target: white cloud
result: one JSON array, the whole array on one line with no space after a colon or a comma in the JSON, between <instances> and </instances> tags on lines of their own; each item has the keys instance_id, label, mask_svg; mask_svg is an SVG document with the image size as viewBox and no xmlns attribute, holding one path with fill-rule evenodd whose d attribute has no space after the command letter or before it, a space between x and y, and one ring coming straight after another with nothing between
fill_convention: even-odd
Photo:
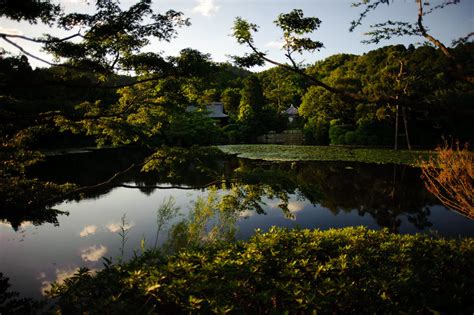
<instances>
[{"instance_id":1,"label":"white cloud","mask_svg":"<svg viewBox=\"0 0 474 315\"><path fill-rule=\"evenodd\" d=\"M107 252L107 247L102 245L96 246L98 245L93 245L81 251L81 257L84 261L88 261L95 262L97 261L104 256Z\"/></svg>"},{"instance_id":2,"label":"white cloud","mask_svg":"<svg viewBox=\"0 0 474 315\"><path fill-rule=\"evenodd\" d=\"M23 35L23 34L20 30L13 28L5 28L0 26L0 33L2 33L10 35Z\"/></svg>"},{"instance_id":3,"label":"white cloud","mask_svg":"<svg viewBox=\"0 0 474 315\"><path fill-rule=\"evenodd\" d=\"M197 0L198 4L193 8L193 12L202 14L203 15L209 17L213 15L219 11L220 7L215 2L215 0Z\"/></svg>"},{"instance_id":4,"label":"white cloud","mask_svg":"<svg viewBox=\"0 0 474 315\"><path fill-rule=\"evenodd\" d=\"M121 230L122 224L120 223L110 223L106 225L106 229L113 233L119 232ZM128 230L134 226L135 224L134 222L131 222L127 223L123 226L125 230Z\"/></svg>"},{"instance_id":5,"label":"white cloud","mask_svg":"<svg viewBox=\"0 0 474 315\"><path fill-rule=\"evenodd\" d=\"M95 234L97 230L97 226L93 225L87 225L89 226L85 226L81 232L79 233L80 237L84 237Z\"/></svg>"},{"instance_id":6,"label":"white cloud","mask_svg":"<svg viewBox=\"0 0 474 315\"><path fill-rule=\"evenodd\" d=\"M282 41L271 41L267 43L266 42L265 47L270 48L281 49L285 43Z\"/></svg>"}]
</instances>

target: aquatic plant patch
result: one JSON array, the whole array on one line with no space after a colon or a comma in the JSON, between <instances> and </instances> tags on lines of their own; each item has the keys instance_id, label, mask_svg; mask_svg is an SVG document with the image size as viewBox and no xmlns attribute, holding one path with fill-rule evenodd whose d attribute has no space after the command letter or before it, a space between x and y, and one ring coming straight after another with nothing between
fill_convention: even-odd
<instances>
[{"instance_id":1,"label":"aquatic plant patch","mask_svg":"<svg viewBox=\"0 0 474 315\"><path fill-rule=\"evenodd\" d=\"M385 164L391 163L396 164L403 164L417 166L419 158L427 158L430 154L434 154L428 151L412 150L396 150L381 148L362 148L327 146L309 146L287 145L225 145L217 147L223 152L229 154L234 154L241 158L266 160L273 161L349 161L370 163Z\"/></svg>"}]
</instances>

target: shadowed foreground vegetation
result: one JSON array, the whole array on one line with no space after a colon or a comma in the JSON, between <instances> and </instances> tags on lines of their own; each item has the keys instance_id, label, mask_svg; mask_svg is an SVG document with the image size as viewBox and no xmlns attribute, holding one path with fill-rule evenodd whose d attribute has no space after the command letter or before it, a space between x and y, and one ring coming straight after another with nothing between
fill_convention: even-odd
<instances>
[{"instance_id":1,"label":"shadowed foreground vegetation","mask_svg":"<svg viewBox=\"0 0 474 315\"><path fill-rule=\"evenodd\" d=\"M474 239L449 240L427 235L403 235L391 234L387 230L373 231L360 227L323 231L271 229L267 234L259 232L248 241L232 243L222 242L209 243L205 246L182 250L177 254L165 258L156 252L146 252L127 263L121 264L107 264L105 269L94 274L84 269L61 284L53 285L50 295L57 298L58 306L63 313L141 312L260 313L308 311L313 310L323 313L425 313L429 312L470 313L474 312L474 304L471 298L474 291L474 278L472 272L474 257Z\"/></svg>"}]
</instances>

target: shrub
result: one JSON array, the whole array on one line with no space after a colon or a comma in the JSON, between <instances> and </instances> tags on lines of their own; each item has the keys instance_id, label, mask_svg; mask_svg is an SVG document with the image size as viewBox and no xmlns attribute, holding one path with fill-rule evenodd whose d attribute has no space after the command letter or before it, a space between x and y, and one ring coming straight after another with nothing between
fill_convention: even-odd
<instances>
[{"instance_id":1,"label":"shrub","mask_svg":"<svg viewBox=\"0 0 474 315\"><path fill-rule=\"evenodd\" d=\"M373 231L359 227L323 231L272 229L267 233L258 232L249 241L233 243L214 243L204 247L185 250L164 260L157 258L156 253L148 252L124 265L109 265L94 276L85 270L66 280L64 284L54 284L50 295L56 298L62 312L114 312L126 309L143 312L253 313L298 312L305 313L312 311L323 313L435 313L442 312L471 314L474 310L472 295L474 288L474 278L472 272L474 257L474 239L448 240L427 235L403 235L391 234L387 230Z\"/></svg>"},{"instance_id":2,"label":"shrub","mask_svg":"<svg viewBox=\"0 0 474 315\"><path fill-rule=\"evenodd\" d=\"M345 139L345 143L348 144L358 144L357 142L357 138L358 134L354 131L347 131L344 137Z\"/></svg>"},{"instance_id":3,"label":"shrub","mask_svg":"<svg viewBox=\"0 0 474 315\"><path fill-rule=\"evenodd\" d=\"M455 149L445 141L444 145L437 148L435 156L425 161L421 161L422 177L424 180L426 188L447 207L460 212L474 219L474 188L473 184L474 180L474 172L473 153L469 151L467 143L462 150L457 142Z\"/></svg>"},{"instance_id":4,"label":"shrub","mask_svg":"<svg viewBox=\"0 0 474 315\"><path fill-rule=\"evenodd\" d=\"M335 120L331 120L329 130L329 134L330 144L339 145L345 144L345 135L349 130L349 125L342 124L340 120L336 119Z\"/></svg>"},{"instance_id":5,"label":"shrub","mask_svg":"<svg viewBox=\"0 0 474 315\"><path fill-rule=\"evenodd\" d=\"M307 143L319 145L329 145L329 123L324 119L316 117L311 117L304 126L305 139Z\"/></svg>"}]
</instances>

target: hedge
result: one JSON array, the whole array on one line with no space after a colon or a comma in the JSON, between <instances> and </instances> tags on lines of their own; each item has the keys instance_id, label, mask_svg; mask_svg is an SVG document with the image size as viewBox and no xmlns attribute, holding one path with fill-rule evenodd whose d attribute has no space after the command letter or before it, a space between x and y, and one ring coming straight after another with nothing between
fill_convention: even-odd
<instances>
[{"instance_id":1,"label":"hedge","mask_svg":"<svg viewBox=\"0 0 474 315\"><path fill-rule=\"evenodd\" d=\"M392 234L386 230L376 231L358 227L323 231L317 230L289 230L272 227L267 233L257 232L250 240L231 243L210 244L199 248L189 249L168 257L161 257L155 252L147 252L125 264L106 264L106 268L94 274L84 269L63 283L54 285L50 295L57 298L57 306L64 313L124 313L128 312L205 313L306 313L311 312L324 313L461 313L472 314L474 310L474 276L473 272L474 252L474 238L450 240L427 234L407 235Z\"/></svg>"}]
</instances>

